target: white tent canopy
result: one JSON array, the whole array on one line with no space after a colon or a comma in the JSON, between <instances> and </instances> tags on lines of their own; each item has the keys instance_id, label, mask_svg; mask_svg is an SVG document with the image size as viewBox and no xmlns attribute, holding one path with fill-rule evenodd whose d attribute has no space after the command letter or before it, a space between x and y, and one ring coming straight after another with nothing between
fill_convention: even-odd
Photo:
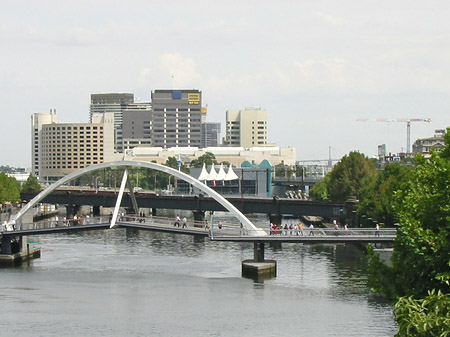
<instances>
[{"instance_id":1,"label":"white tent canopy","mask_svg":"<svg viewBox=\"0 0 450 337\"><path fill-rule=\"evenodd\" d=\"M228 172L226 174L225 178L222 180L228 181L235 180L239 179L239 178L233 170L232 167L231 163L228 170Z\"/></svg>"},{"instance_id":2,"label":"white tent canopy","mask_svg":"<svg viewBox=\"0 0 450 337\"><path fill-rule=\"evenodd\" d=\"M211 169L208 176L206 180L211 181L212 181L216 180L217 174L216 170L215 169L213 164L211 167Z\"/></svg>"},{"instance_id":3,"label":"white tent canopy","mask_svg":"<svg viewBox=\"0 0 450 337\"><path fill-rule=\"evenodd\" d=\"M205 166L205 162L203 165L203 166L200 176L198 178L199 181L203 181L208 179L208 175L209 175Z\"/></svg>"},{"instance_id":4,"label":"white tent canopy","mask_svg":"<svg viewBox=\"0 0 450 337\"><path fill-rule=\"evenodd\" d=\"M221 181L225 180L226 174L226 173L223 167L223 164L221 164L219 170L218 174L217 172L216 180Z\"/></svg>"}]
</instances>

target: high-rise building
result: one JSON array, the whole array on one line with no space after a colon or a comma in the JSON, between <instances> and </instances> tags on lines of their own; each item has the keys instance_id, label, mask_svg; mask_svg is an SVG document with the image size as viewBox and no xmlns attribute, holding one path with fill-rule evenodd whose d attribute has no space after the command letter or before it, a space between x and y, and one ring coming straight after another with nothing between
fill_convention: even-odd
<instances>
[{"instance_id":1,"label":"high-rise building","mask_svg":"<svg viewBox=\"0 0 450 337\"><path fill-rule=\"evenodd\" d=\"M175 147L200 147L202 134L201 125L201 114L202 94L200 90L193 89L191 90L156 90L151 93L152 108L153 112L152 139L153 146L166 148Z\"/></svg>"},{"instance_id":2,"label":"high-rise building","mask_svg":"<svg viewBox=\"0 0 450 337\"><path fill-rule=\"evenodd\" d=\"M203 148L212 147L216 147L220 145L221 123L217 122L206 122L202 123L202 142L201 147Z\"/></svg>"},{"instance_id":3,"label":"high-rise building","mask_svg":"<svg viewBox=\"0 0 450 337\"><path fill-rule=\"evenodd\" d=\"M151 106L147 105L134 105L128 109L123 110L123 128L122 132L123 142L123 147L124 151L139 146L145 146L147 147L152 146L152 113Z\"/></svg>"},{"instance_id":4,"label":"high-rise building","mask_svg":"<svg viewBox=\"0 0 450 337\"><path fill-rule=\"evenodd\" d=\"M226 111L226 135L224 141L224 145L229 146L235 146L248 148L252 147L265 146L267 145L267 111L253 108L246 108L243 110L230 110Z\"/></svg>"},{"instance_id":5,"label":"high-rise building","mask_svg":"<svg viewBox=\"0 0 450 337\"><path fill-rule=\"evenodd\" d=\"M114 117L112 111L100 114L94 114L92 123L57 123L57 116L46 116L48 123L38 113L32 116L33 123L32 127L35 131L35 122L40 124L39 120L43 121L38 132L38 151L39 157L37 158L38 178L42 181L55 181L66 175L76 171L87 166L113 160L113 156L114 140L113 136L114 126Z\"/></svg>"},{"instance_id":6,"label":"high-rise building","mask_svg":"<svg viewBox=\"0 0 450 337\"><path fill-rule=\"evenodd\" d=\"M113 113L114 117L114 150L117 154L123 152L123 120L125 111L137 110L140 112L145 112L150 115L151 113L151 104L148 102L136 102L132 93L104 93L102 94L91 94L90 115L90 119L91 123L94 115L109 112Z\"/></svg>"},{"instance_id":7,"label":"high-rise building","mask_svg":"<svg viewBox=\"0 0 450 337\"><path fill-rule=\"evenodd\" d=\"M39 165L41 156L40 153L41 136L40 132L44 124L58 123L58 118L55 110L50 110L50 113L35 113L31 115L31 142L32 150L31 148L32 162L32 174L37 177L41 176L40 175L40 169Z\"/></svg>"}]
</instances>

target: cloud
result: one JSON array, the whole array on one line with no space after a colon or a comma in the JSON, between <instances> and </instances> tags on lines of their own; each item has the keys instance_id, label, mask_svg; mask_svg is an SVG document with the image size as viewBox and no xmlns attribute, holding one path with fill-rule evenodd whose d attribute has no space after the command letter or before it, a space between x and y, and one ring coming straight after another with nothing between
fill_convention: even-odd
<instances>
[{"instance_id":1,"label":"cloud","mask_svg":"<svg viewBox=\"0 0 450 337\"><path fill-rule=\"evenodd\" d=\"M349 23L348 22L346 19L345 19L341 17L334 15L329 14L321 11L318 11L315 13L318 18L327 23L337 26L343 26Z\"/></svg>"}]
</instances>

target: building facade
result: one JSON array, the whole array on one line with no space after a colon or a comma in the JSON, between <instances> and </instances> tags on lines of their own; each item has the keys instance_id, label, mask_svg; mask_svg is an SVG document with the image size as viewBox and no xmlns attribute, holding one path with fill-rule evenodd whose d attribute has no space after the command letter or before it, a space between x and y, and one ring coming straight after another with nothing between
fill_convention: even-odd
<instances>
[{"instance_id":1,"label":"building facade","mask_svg":"<svg viewBox=\"0 0 450 337\"><path fill-rule=\"evenodd\" d=\"M444 137L446 130L435 130L435 135L434 137L418 139L414 142L413 147L413 153L420 153L425 155L429 155L430 154L432 150L437 151L438 151L445 146L445 142Z\"/></svg>"},{"instance_id":2,"label":"building facade","mask_svg":"<svg viewBox=\"0 0 450 337\"><path fill-rule=\"evenodd\" d=\"M216 147L220 146L221 124L222 123L214 122L203 122L201 126L202 126L202 140L201 147L203 148L212 147Z\"/></svg>"},{"instance_id":3,"label":"building facade","mask_svg":"<svg viewBox=\"0 0 450 337\"><path fill-rule=\"evenodd\" d=\"M50 110L50 113L35 113L31 115L31 147L32 174L37 177L41 176L40 175L41 143L41 135L42 125L49 124L58 123L58 117L55 109L54 111Z\"/></svg>"},{"instance_id":4,"label":"building facade","mask_svg":"<svg viewBox=\"0 0 450 337\"><path fill-rule=\"evenodd\" d=\"M235 167L240 167L242 163L246 161L252 164L256 165L265 160L269 161L274 166L281 163L288 165L296 165L296 149L293 147L274 147L256 147L252 148L232 147L212 147L208 148L186 147L174 147L166 149L159 147L137 147L129 151L126 156L127 160L132 160L154 162L161 164L165 163L169 157L180 158L183 163L189 166L190 162L209 152L214 154L217 162L227 162L231 164Z\"/></svg>"},{"instance_id":5,"label":"building facade","mask_svg":"<svg viewBox=\"0 0 450 337\"><path fill-rule=\"evenodd\" d=\"M202 92L198 90L193 89L191 90L156 90L151 93L151 99L153 112L152 139L153 146L165 148L178 147L200 147L202 138L201 119Z\"/></svg>"},{"instance_id":6,"label":"building facade","mask_svg":"<svg viewBox=\"0 0 450 337\"><path fill-rule=\"evenodd\" d=\"M113 160L114 148L114 117L113 113L105 113L100 116L94 114L92 123L57 123L43 124L39 133L39 173L38 177L41 182L48 182L55 181L66 175L77 171L87 166Z\"/></svg>"},{"instance_id":7,"label":"building facade","mask_svg":"<svg viewBox=\"0 0 450 337\"><path fill-rule=\"evenodd\" d=\"M135 107L123 110L123 127L122 125L123 150L126 151L138 146L152 146L152 114L151 107L147 106L133 106Z\"/></svg>"},{"instance_id":8,"label":"building facade","mask_svg":"<svg viewBox=\"0 0 450 337\"><path fill-rule=\"evenodd\" d=\"M225 146L247 147L247 148L267 145L267 111L253 108L246 108L243 110L230 110L226 111L226 133L224 141Z\"/></svg>"},{"instance_id":9,"label":"building facade","mask_svg":"<svg viewBox=\"0 0 450 337\"><path fill-rule=\"evenodd\" d=\"M122 153L124 149L124 139L123 132L124 114L128 113L129 116L131 111L143 112L151 116L151 103L147 102L136 102L133 93L103 93L101 94L91 94L90 112L89 110L90 118L90 122L92 122L95 115L100 115L106 113L113 113L114 119L114 151L117 153Z\"/></svg>"}]
</instances>

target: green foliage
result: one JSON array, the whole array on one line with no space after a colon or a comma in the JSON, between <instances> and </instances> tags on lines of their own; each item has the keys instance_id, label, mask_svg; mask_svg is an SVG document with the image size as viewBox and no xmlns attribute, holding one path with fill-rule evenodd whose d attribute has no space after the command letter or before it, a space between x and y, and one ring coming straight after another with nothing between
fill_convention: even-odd
<instances>
[{"instance_id":1,"label":"green foliage","mask_svg":"<svg viewBox=\"0 0 450 337\"><path fill-rule=\"evenodd\" d=\"M329 173L330 177L329 183L327 185L327 192L328 196L331 201L344 201L351 196L355 196L359 199L360 197L361 187L373 178L376 174L375 167L372 161L362 154L358 152L350 152L348 156L344 156L339 163L334 166L333 170Z\"/></svg>"},{"instance_id":2,"label":"green foliage","mask_svg":"<svg viewBox=\"0 0 450 337\"><path fill-rule=\"evenodd\" d=\"M178 170L178 160L174 157L169 157L166 161L164 165L175 169ZM182 163L180 167L180 171L184 172L185 173L189 173L189 169Z\"/></svg>"},{"instance_id":3,"label":"green foliage","mask_svg":"<svg viewBox=\"0 0 450 337\"><path fill-rule=\"evenodd\" d=\"M412 296L400 298L395 305L394 312L399 329L397 337L407 337L411 336L428 337L441 337L450 336L450 294L444 294L438 290L437 294L434 290L428 293L428 296L422 299L416 299Z\"/></svg>"},{"instance_id":4,"label":"green foliage","mask_svg":"<svg viewBox=\"0 0 450 337\"><path fill-rule=\"evenodd\" d=\"M191 161L191 167L196 168L202 168L204 163L207 166L215 164L217 164L217 162L214 154L210 152L206 152L205 154Z\"/></svg>"},{"instance_id":5,"label":"green foliage","mask_svg":"<svg viewBox=\"0 0 450 337\"><path fill-rule=\"evenodd\" d=\"M361 187L359 195L360 201L358 208L358 213L367 215L370 218L374 219L388 227L392 227L398 220L397 212L394 210L395 196L395 191L401 188L402 184L408 182L413 171L413 168L409 166L405 166L398 163L394 163L385 166L383 171L379 171L372 179L368 180L366 184Z\"/></svg>"},{"instance_id":6,"label":"green foliage","mask_svg":"<svg viewBox=\"0 0 450 337\"><path fill-rule=\"evenodd\" d=\"M22 184L21 191L24 192L37 192L37 193L41 191L41 187L37 179L34 175L30 174L26 182Z\"/></svg>"},{"instance_id":7,"label":"green foliage","mask_svg":"<svg viewBox=\"0 0 450 337\"><path fill-rule=\"evenodd\" d=\"M330 176L331 175L327 174L322 181L319 182L314 185L309 192L309 194L313 200L324 201L328 200L327 186L330 180Z\"/></svg>"},{"instance_id":8,"label":"green foliage","mask_svg":"<svg viewBox=\"0 0 450 337\"><path fill-rule=\"evenodd\" d=\"M19 190L19 184L15 178L7 176L5 173L0 173L0 203L9 202L16 202L21 201Z\"/></svg>"},{"instance_id":9,"label":"green foliage","mask_svg":"<svg viewBox=\"0 0 450 337\"><path fill-rule=\"evenodd\" d=\"M276 165L275 166L275 177L278 178L283 178L292 179L296 177L297 175L297 170L294 170L291 166L281 163Z\"/></svg>"},{"instance_id":10,"label":"green foliage","mask_svg":"<svg viewBox=\"0 0 450 337\"><path fill-rule=\"evenodd\" d=\"M450 332L449 314L450 302L450 228L448 224L450 220L450 135L447 131L445 138L446 145L440 153L433 153L430 159L426 160L420 156L415 157L418 164L410 178L395 195L396 201L395 205L399 218L399 228L394 244L394 250L391 258L392 266L387 266L372 251L369 267L369 284L374 290L382 293L389 298L397 300L394 311L399 328L398 336L448 336Z\"/></svg>"}]
</instances>

